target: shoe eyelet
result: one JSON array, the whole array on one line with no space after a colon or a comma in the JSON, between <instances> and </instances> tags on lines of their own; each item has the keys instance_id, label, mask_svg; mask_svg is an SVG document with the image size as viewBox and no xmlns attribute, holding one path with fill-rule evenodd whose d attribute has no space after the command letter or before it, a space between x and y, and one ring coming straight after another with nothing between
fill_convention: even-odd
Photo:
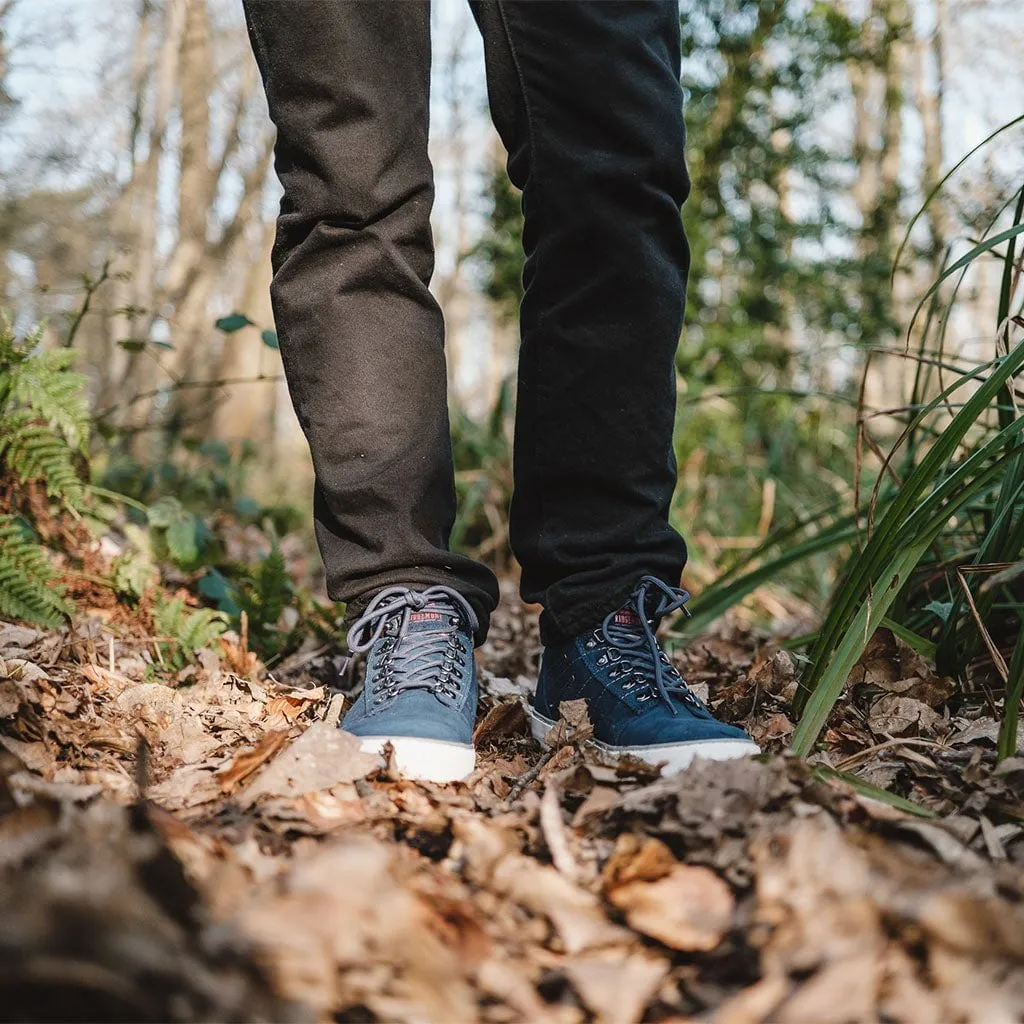
<instances>
[{"instance_id":1,"label":"shoe eyelet","mask_svg":"<svg viewBox=\"0 0 1024 1024\"><path fill-rule=\"evenodd\" d=\"M588 649L594 649L596 646L596 641L592 640L588 640L584 646Z\"/></svg>"},{"instance_id":2,"label":"shoe eyelet","mask_svg":"<svg viewBox=\"0 0 1024 1024\"><path fill-rule=\"evenodd\" d=\"M596 664L599 666L603 666L608 664L608 658L606 654L602 654L598 659Z\"/></svg>"}]
</instances>

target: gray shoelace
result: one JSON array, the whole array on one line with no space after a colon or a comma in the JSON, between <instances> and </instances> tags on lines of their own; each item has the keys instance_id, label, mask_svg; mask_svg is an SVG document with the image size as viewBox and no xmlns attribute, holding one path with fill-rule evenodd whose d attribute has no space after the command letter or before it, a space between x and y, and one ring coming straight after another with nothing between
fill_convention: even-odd
<instances>
[{"instance_id":1,"label":"gray shoelace","mask_svg":"<svg viewBox=\"0 0 1024 1024\"><path fill-rule=\"evenodd\" d=\"M368 652L380 639L386 645L383 649L384 661L380 678L371 691L372 702L379 705L405 691L420 689L429 691L445 704L457 698L460 686L459 676L455 669L464 667L464 654L455 632L461 622L472 634L478 627L478 619L471 606L460 593L442 584L420 590L399 586L386 588L378 593L348 632L347 643L353 655ZM422 632L409 632L410 614L438 605L442 613L453 617L449 628Z\"/></svg>"},{"instance_id":2,"label":"gray shoelace","mask_svg":"<svg viewBox=\"0 0 1024 1024\"><path fill-rule=\"evenodd\" d=\"M667 704L674 715L679 713L673 697L681 699L701 712L706 710L697 697L691 692L659 646L655 632L658 622L665 616L683 608L689 597L688 591L672 586L653 576L643 576L627 608L635 612L639 620L641 631L615 622L616 611L606 616L598 632L599 638L619 653L610 660L620 663L621 668L612 670L613 676L630 675L633 680L652 685L654 694ZM656 597L656 603L649 605L650 597Z\"/></svg>"}]
</instances>

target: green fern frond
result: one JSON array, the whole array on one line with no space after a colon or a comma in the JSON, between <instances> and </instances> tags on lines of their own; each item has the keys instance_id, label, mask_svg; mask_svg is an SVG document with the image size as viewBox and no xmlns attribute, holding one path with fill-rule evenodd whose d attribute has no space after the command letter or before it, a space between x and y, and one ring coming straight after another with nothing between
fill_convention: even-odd
<instances>
[{"instance_id":1,"label":"green fern frond","mask_svg":"<svg viewBox=\"0 0 1024 1024\"><path fill-rule=\"evenodd\" d=\"M49 427L31 419L31 412L19 408L0 422L0 458L5 461L9 470L24 484L36 480L43 482L50 497L62 500L72 507L81 510L84 502L85 489L75 464L75 452L66 441Z\"/></svg>"},{"instance_id":2,"label":"green fern frond","mask_svg":"<svg viewBox=\"0 0 1024 1024\"><path fill-rule=\"evenodd\" d=\"M206 608L190 610L181 597L167 600L159 600L154 610L154 623L159 635L172 638L177 642L169 650L165 647L166 655L173 664L179 667L188 661L193 661L198 650L208 646L227 630L228 618L224 613Z\"/></svg>"},{"instance_id":3,"label":"green fern frond","mask_svg":"<svg viewBox=\"0 0 1024 1024\"><path fill-rule=\"evenodd\" d=\"M87 382L85 376L71 369L76 354L70 349L53 349L36 352L11 370L11 397L61 434L72 448L82 449L88 435L89 414L85 391Z\"/></svg>"},{"instance_id":4,"label":"green fern frond","mask_svg":"<svg viewBox=\"0 0 1024 1024\"><path fill-rule=\"evenodd\" d=\"M88 411L85 395L85 377L71 369L74 353L66 349L43 350L41 327L20 340L15 335L9 321L0 315L0 479L6 476L22 484L38 481L44 485L49 496L80 512L85 508L85 488L79 469L88 435ZM60 625L73 610L63 588L55 584L55 571L44 549L24 522L10 514L0 514L0 615L51 627Z\"/></svg>"},{"instance_id":5,"label":"green fern frond","mask_svg":"<svg viewBox=\"0 0 1024 1024\"><path fill-rule=\"evenodd\" d=\"M254 587L246 601L250 621L258 628L264 628L275 624L290 601L293 590L287 571L286 562L274 537L272 548L254 575Z\"/></svg>"},{"instance_id":6,"label":"green fern frond","mask_svg":"<svg viewBox=\"0 0 1024 1024\"><path fill-rule=\"evenodd\" d=\"M83 452L88 435L89 418L85 392L86 378L71 368L75 353L68 349L40 350L41 328L20 340L15 337L8 321L0 319L0 473L6 468L19 482L41 481L51 497L82 511L85 491L76 463L79 453Z\"/></svg>"},{"instance_id":7,"label":"green fern frond","mask_svg":"<svg viewBox=\"0 0 1024 1024\"><path fill-rule=\"evenodd\" d=\"M0 513L0 617L23 620L47 627L58 627L70 613L71 606L64 596L64 589L53 582L56 574L44 551L34 540L30 532L13 516Z\"/></svg>"}]
</instances>

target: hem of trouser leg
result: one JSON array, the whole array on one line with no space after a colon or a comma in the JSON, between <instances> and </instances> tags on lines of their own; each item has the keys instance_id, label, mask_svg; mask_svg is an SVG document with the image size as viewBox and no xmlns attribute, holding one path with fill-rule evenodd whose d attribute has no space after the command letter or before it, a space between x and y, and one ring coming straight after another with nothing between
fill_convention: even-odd
<instances>
[{"instance_id":1,"label":"hem of trouser leg","mask_svg":"<svg viewBox=\"0 0 1024 1024\"><path fill-rule=\"evenodd\" d=\"M389 587L408 585L418 590L437 585L447 586L463 595L477 614L478 628L474 634L474 646L478 647L484 643L489 629L490 617L494 609L477 590L467 592L458 579L442 574L423 574L413 570L390 573L377 577L357 594L348 598L330 595L332 600L346 603L342 623L345 630L361 615L378 592Z\"/></svg>"},{"instance_id":2,"label":"hem of trouser leg","mask_svg":"<svg viewBox=\"0 0 1024 1024\"><path fill-rule=\"evenodd\" d=\"M568 641L600 624L606 616L622 607L635 590L641 578L647 574L663 580L671 586L678 586L678 579L671 583L662 572L640 571L618 586L607 589L599 599L575 606L567 612L555 612L546 606L541 617L541 643L546 646Z\"/></svg>"}]
</instances>

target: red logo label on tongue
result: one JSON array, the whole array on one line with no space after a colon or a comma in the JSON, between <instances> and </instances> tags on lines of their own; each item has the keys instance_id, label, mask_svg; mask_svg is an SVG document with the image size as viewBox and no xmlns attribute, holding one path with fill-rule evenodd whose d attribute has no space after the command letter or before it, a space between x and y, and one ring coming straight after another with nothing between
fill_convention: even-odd
<instances>
[{"instance_id":1,"label":"red logo label on tongue","mask_svg":"<svg viewBox=\"0 0 1024 1024\"><path fill-rule=\"evenodd\" d=\"M617 624L627 626L640 626L640 619L632 610L624 609L616 612L613 621Z\"/></svg>"},{"instance_id":2,"label":"red logo label on tongue","mask_svg":"<svg viewBox=\"0 0 1024 1024\"><path fill-rule=\"evenodd\" d=\"M443 614L435 611L417 611L411 613L409 617L410 623L429 622L440 622L444 620Z\"/></svg>"}]
</instances>

